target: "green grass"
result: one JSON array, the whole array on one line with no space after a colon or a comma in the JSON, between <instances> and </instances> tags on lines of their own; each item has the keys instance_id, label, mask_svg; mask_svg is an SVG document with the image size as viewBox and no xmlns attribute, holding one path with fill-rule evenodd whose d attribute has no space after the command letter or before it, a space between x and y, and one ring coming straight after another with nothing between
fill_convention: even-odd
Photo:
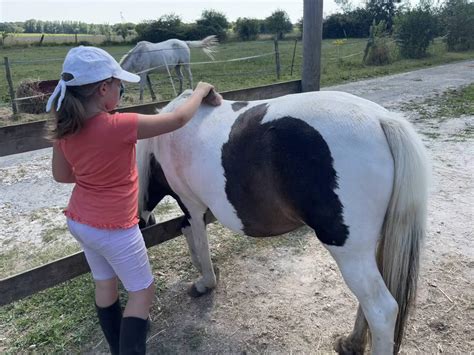
<instances>
[{"instance_id":1,"label":"green grass","mask_svg":"<svg viewBox=\"0 0 474 355\"><path fill-rule=\"evenodd\" d=\"M273 41L229 42L220 44L216 56L216 63L202 65L198 64L191 65L195 84L200 80L211 82L221 91L237 89L297 79L301 78L302 52L302 44L298 41L292 75L290 75L294 44L293 40L281 41L279 45L281 64L281 78L277 81L275 69L275 59L273 55L241 61L229 62L219 62L227 60L270 53L274 50ZM438 40L430 47L427 58L416 60L398 59L395 44L391 43L393 61L390 65L375 67L362 64L362 53L367 41L363 39L351 39L338 46L335 40L324 40L322 48L322 59L321 86L327 86L352 81L397 73L450 62L474 58L474 51L458 53L445 51L442 40ZM59 46L55 47L33 47L0 49L2 57L9 56L14 85L16 88L22 80L29 79L42 80L57 79L61 71L62 61L71 46ZM151 74L156 90L162 99L169 99L173 97L173 91L168 78L163 74ZM138 84L129 84L123 101L123 105L138 104ZM9 98L6 80L1 80L0 85L0 107L9 107ZM114 46L105 48L118 60L132 47L129 46ZM192 63L211 61L200 49L193 49L191 55ZM147 89L145 95L145 102L152 100ZM45 119L39 115L38 119Z\"/></svg>"},{"instance_id":2,"label":"green grass","mask_svg":"<svg viewBox=\"0 0 474 355\"><path fill-rule=\"evenodd\" d=\"M418 112L421 118L424 119L438 118L442 120L465 115L474 115L474 84L472 84L459 89L451 89L441 94L437 94L433 97L427 99L422 102L410 102L402 106L402 108L407 111L414 111Z\"/></svg>"}]
</instances>

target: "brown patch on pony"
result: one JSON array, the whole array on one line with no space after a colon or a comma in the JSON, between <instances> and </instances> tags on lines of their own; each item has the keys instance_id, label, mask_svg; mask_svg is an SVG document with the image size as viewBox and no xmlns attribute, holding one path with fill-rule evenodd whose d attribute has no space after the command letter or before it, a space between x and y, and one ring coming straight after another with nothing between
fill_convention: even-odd
<instances>
[{"instance_id":1,"label":"brown patch on pony","mask_svg":"<svg viewBox=\"0 0 474 355\"><path fill-rule=\"evenodd\" d=\"M248 102L244 101L239 101L232 103L232 105L231 106L234 112L238 111L244 107L246 107L248 104Z\"/></svg>"}]
</instances>

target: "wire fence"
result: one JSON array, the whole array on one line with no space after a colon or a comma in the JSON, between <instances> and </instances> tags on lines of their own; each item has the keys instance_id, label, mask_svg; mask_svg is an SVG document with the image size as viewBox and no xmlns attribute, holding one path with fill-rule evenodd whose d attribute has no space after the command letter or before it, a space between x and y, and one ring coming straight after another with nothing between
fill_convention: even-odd
<instances>
[{"instance_id":1,"label":"wire fence","mask_svg":"<svg viewBox=\"0 0 474 355\"><path fill-rule=\"evenodd\" d=\"M255 41L251 42L229 43L220 44L216 53L216 60L210 60L200 49L194 48L190 51L193 61L184 64L190 64L194 84L201 80L211 82L221 91L273 83L300 78L302 62L302 43L298 41L281 41L277 48L272 41ZM357 72L364 69L370 77L377 69L363 68L362 60L367 39L354 39L352 40L327 40L322 42L321 69L322 81L328 84L359 79L361 75ZM37 55L43 58L23 58L19 56L10 59L10 68L15 92L21 82L28 79L39 82L59 77L65 52L70 48L63 48L61 53L57 50L46 56L50 51L44 50ZM153 87L159 94L158 99L171 99L176 95L181 84L172 66L164 64L139 71L135 74L149 74ZM54 88L54 85L50 91L30 93L16 96L13 101L24 108L29 105L33 106L45 101ZM140 84L126 84L126 92L121 105L135 104L139 102ZM0 107L12 106L12 99L9 93L7 80L0 82ZM118 61L126 55L130 55L130 48L115 50L112 46L109 52ZM183 89L189 88L190 81L183 69ZM144 102L151 100L146 84ZM155 49L147 52L167 51L171 49ZM6 66L2 62L4 72Z\"/></svg>"}]
</instances>

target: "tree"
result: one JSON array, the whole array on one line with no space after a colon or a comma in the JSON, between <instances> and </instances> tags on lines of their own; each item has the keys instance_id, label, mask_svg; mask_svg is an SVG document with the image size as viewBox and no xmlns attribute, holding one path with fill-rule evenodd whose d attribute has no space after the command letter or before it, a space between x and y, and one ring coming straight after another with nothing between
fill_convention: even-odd
<instances>
[{"instance_id":1,"label":"tree","mask_svg":"<svg viewBox=\"0 0 474 355\"><path fill-rule=\"evenodd\" d=\"M384 21L387 27L387 30L390 34L392 30L394 17L396 16L397 10L396 4L401 2L401 0L368 0L366 8L370 14L370 19L375 21L375 23L380 23L378 22Z\"/></svg>"},{"instance_id":2,"label":"tree","mask_svg":"<svg viewBox=\"0 0 474 355\"><path fill-rule=\"evenodd\" d=\"M0 33L2 40L2 46L6 45L5 44L5 39L13 33L15 32L15 27L9 23L0 23Z\"/></svg>"},{"instance_id":3,"label":"tree","mask_svg":"<svg viewBox=\"0 0 474 355\"><path fill-rule=\"evenodd\" d=\"M182 22L180 16L173 14L162 15L157 21L147 21L136 25L135 29L137 33L137 41L148 41L156 43L173 38L184 39L184 35L185 27Z\"/></svg>"},{"instance_id":4,"label":"tree","mask_svg":"<svg viewBox=\"0 0 474 355\"><path fill-rule=\"evenodd\" d=\"M260 24L258 19L246 18L238 18L236 22L235 29L240 39L245 41L248 40L252 40L256 39L259 32Z\"/></svg>"},{"instance_id":5,"label":"tree","mask_svg":"<svg viewBox=\"0 0 474 355\"><path fill-rule=\"evenodd\" d=\"M133 35L135 31L135 24L131 23L119 23L121 24L117 24L113 25L113 30L115 33L123 38L123 41L125 41L127 37Z\"/></svg>"},{"instance_id":6,"label":"tree","mask_svg":"<svg viewBox=\"0 0 474 355\"><path fill-rule=\"evenodd\" d=\"M397 39L397 43L400 48L401 55L406 58L420 58L426 56L427 49L435 37L437 30L437 21L430 8L425 6L418 6L417 8L409 10L397 16L395 20L394 31Z\"/></svg>"},{"instance_id":7,"label":"tree","mask_svg":"<svg viewBox=\"0 0 474 355\"><path fill-rule=\"evenodd\" d=\"M447 0L442 10L442 16L441 17L444 24L446 36L446 42L448 50L453 51L463 51L465 50L474 49L474 3L467 0Z\"/></svg>"},{"instance_id":8,"label":"tree","mask_svg":"<svg viewBox=\"0 0 474 355\"><path fill-rule=\"evenodd\" d=\"M196 21L197 27L199 32L204 36L212 35L216 35L221 42L227 38L227 30L229 29L230 25L225 14L222 13L215 10L204 10L202 13L201 18Z\"/></svg>"},{"instance_id":9,"label":"tree","mask_svg":"<svg viewBox=\"0 0 474 355\"><path fill-rule=\"evenodd\" d=\"M335 3L340 7L343 12L344 14L353 10L353 5L351 1L352 0L334 0Z\"/></svg>"},{"instance_id":10,"label":"tree","mask_svg":"<svg viewBox=\"0 0 474 355\"><path fill-rule=\"evenodd\" d=\"M283 10L279 9L272 13L270 16L265 19L265 24L268 30L276 35L278 39L283 39L284 34L293 31L293 26L287 13Z\"/></svg>"}]
</instances>

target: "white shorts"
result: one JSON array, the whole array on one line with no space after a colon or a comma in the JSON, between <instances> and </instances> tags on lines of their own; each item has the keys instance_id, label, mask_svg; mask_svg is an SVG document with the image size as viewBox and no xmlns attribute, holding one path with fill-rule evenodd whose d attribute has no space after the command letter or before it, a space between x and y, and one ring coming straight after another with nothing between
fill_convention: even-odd
<instances>
[{"instance_id":1,"label":"white shorts","mask_svg":"<svg viewBox=\"0 0 474 355\"><path fill-rule=\"evenodd\" d=\"M94 280L107 280L117 276L121 281L127 291L132 292L139 291L148 288L153 282L153 278L145 244L140 230L138 225L125 229L117 229L113 230L96 228L91 226L80 223L68 218L67 221L68 227L71 233L81 245L92 273Z\"/></svg>"}]
</instances>

